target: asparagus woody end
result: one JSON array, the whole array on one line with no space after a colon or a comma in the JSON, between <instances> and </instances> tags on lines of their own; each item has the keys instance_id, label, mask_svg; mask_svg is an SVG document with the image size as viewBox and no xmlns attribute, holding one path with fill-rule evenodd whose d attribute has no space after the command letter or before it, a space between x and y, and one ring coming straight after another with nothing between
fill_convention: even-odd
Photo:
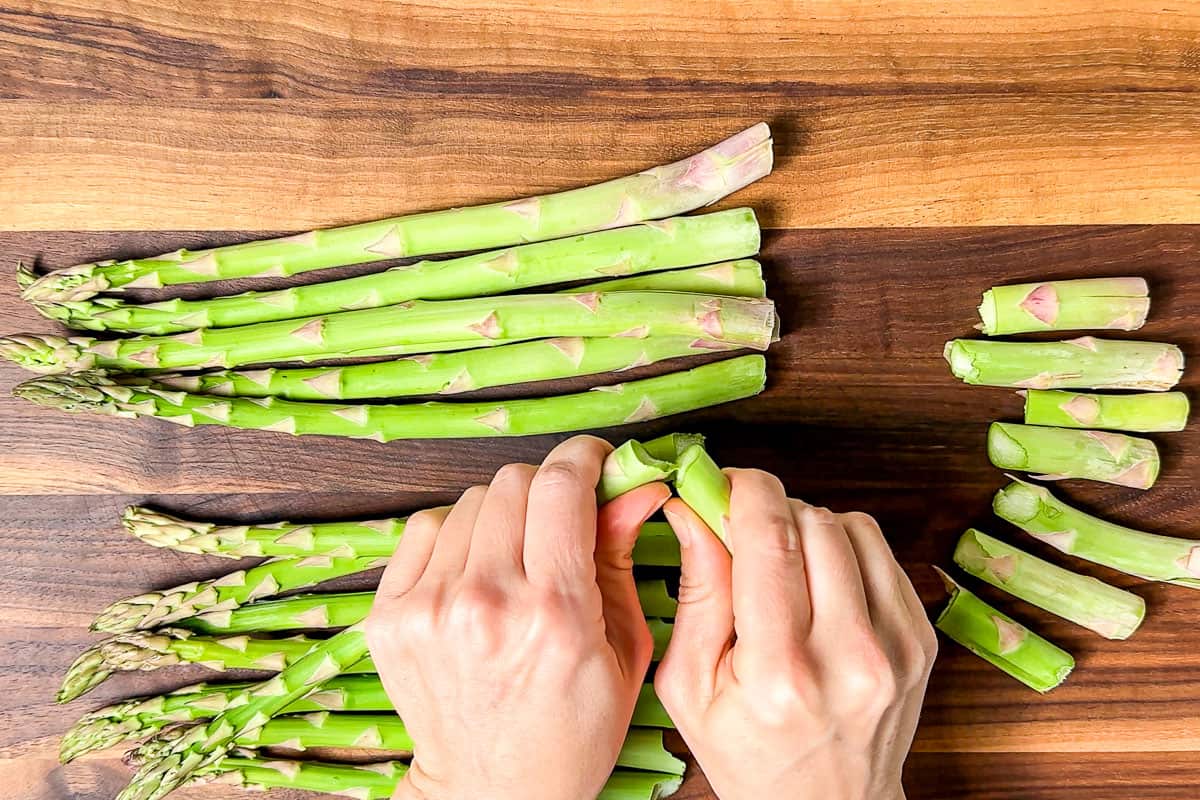
<instances>
[{"instance_id":1,"label":"asparagus woody end","mask_svg":"<svg viewBox=\"0 0 1200 800\"><path fill-rule=\"evenodd\" d=\"M1053 330L1091 329L1136 330L1143 325L1148 314L1150 302L1145 279L1133 277L1068 280L995 287L985 292L979 311L982 323L979 327L987 336Z\"/></svg>"},{"instance_id":2,"label":"asparagus woody end","mask_svg":"<svg viewBox=\"0 0 1200 800\"><path fill-rule=\"evenodd\" d=\"M1147 490L1153 485L1159 472L1160 458L1155 444L1150 440L1097 430L1084 430L995 422L989 428L987 443L989 458L994 465L1002 469L1041 473L1038 477L1045 479L1081 478Z\"/></svg>"}]
</instances>

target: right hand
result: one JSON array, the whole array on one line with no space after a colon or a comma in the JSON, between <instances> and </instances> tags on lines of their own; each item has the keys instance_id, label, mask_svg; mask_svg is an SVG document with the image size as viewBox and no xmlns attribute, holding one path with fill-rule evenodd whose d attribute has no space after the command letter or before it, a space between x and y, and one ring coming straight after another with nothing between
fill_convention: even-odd
<instances>
[{"instance_id":1,"label":"right hand","mask_svg":"<svg viewBox=\"0 0 1200 800\"><path fill-rule=\"evenodd\" d=\"M900 774L913 738L937 644L925 611L874 520L863 513L838 514L787 498L778 479L758 470L725 470L731 481L730 552L683 502L674 498L664 509L681 543L682 577L674 634L654 681L658 695L721 800L807 800L896 800L904 797Z\"/></svg>"}]
</instances>

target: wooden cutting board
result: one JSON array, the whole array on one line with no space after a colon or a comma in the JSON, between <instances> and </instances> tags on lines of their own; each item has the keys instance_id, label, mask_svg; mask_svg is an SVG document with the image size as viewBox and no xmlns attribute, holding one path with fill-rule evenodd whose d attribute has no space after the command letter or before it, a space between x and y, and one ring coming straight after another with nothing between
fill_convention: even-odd
<instances>
[{"instance_id":1,"label":"wooden cutting board","mask_svg":"<svg viewBox=\"0 0 1200 800\"><path fill-rule=\"evenodd\" d=\"M770 387L753 401L605 434L614 440L680 429L706 432L720 463L777 471L793 494L813 502L874 513L932 609L941 595L928 564L948 564L955 537L971 523L1147 597L1150 619L1130 642L1110 643L983 588L980 593L1077 655L1078 671L1063 688L1041 698L952 644L944 643L906 780L910 798L1182 799L1195 796L1200 729L1200 593L1151 585L1048 553L990 516L990 497L1005 479L986 462L986 423L1020 416L1013 393L958 385L940 359L943 340L970 334L979 293L999 281L1138 274L1151 279L1155 308L1140 337L1173 341L1198 355L1200 198L1200 3L1060 2L1048 11L1029 3L846 2L818 4L652 0L403 3L356 0L275 3L72 0L58 3L0 2L0 260L53 268L99 257L149 254L412 211L522 196L612 177L687 154L761 119L776 131L776 173L721 205L753 205L766 227L762 257L784 321L784 339L770 351ZM65 666L94 638L85 628L98 608L121 596L227 571L229 562L162 553L128 540L115 521L124 504L143 501L191 515L230 519L329 518L397 513L448 500L511 460L537 461L562 436L499 441L374 444L69 416L0 398L0 787L16 800L104 800L128 777L115 752L60 769L54 761L58 735L84 711L116 698L173 688L204 674L186 669L114 678L86 699L58 708L50 700ZM1200 437L1196 428L1157 438L1167 454L1162 481L1150 492L1067 483L1068 497L1121 522L1177 536L1198 533ZM2 282L0 333L51 330ZM710 798L704 778L692 768L680 798ZM213 787L183 795L221 800L243 795ZM3 394L26 375L0 364Z\"/></svg>"}]
</instances>

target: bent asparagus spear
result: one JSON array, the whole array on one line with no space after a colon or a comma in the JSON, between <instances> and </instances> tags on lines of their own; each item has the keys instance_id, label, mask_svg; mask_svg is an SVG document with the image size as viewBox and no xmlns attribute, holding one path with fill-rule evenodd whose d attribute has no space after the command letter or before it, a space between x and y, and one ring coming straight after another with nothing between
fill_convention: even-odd
<instances>
[{"instance_id":1,"label":"bent asparagus spear","mask_svg":"<svg viewBox=\"0 0 1200 800\"><path fill-rule=\"evenodd\" d=\"M1117 395L1086 394L1077 392L1030 389L1025 392L1024 420L1026 424L1076 428L1093 428L1143 432L1166 432L1183 430L1186 426L1190 409L1187 395L1181 392L1149 393Z\"/></svg>"},{"instance_id":2,"label":"bent asparagus spear","mask_svg":"<svg viewBox=\"0 0 1200 800\"><path fill-rule=\"evenodd\" d=\"M341 265L442 253L492 249L528 242L542 241L674 216L712 203L770 173L773 149L768 126L760 123L701 152L677 162L593 186L509 202L409 215L286 237L196 251L181 250L153 258L83 264L48 273L26 287L22 296L33 302L86 300L98 293L236 278L290 275Z\"/></svg>"},{"instance_id":3,"label":"bent asparagus spear","mask_svg":"<svg viewBox=\"0 0 1200 800\"><path fill-rule=\"evenodd\" d=\"M708 526L726 546L730 546L727 527L730 510L730 483L728 479L702 446L696 445L685 451L679 460L675 480L675 487L679 496Z\"/></svg>"},{"instance_id":4,"label":"bent asparagus spear","mask_svg":"<svg viewBox=\"0 0 1200 800\"><path fill-rule=\"evenodd\" d=\"M987 443L988 454L992 464L1002 469L1041 473L1035 477L1046 479L1080 478L1148 490L1154 483L1159 472L1160 461L1157 448L1151 440L1103 431L1083 430L995 422L989 427Z\"/></svg>"},{"instance_id":5,"label":"bent asparagus spear","mask_svg":"<svg viewBox=\"0 0 1200 800\"><path fill-rule=\"evenodd\" d=\"M1124 527L1092 516L1070 506L1053 496L1046 488L1016 481L998 492L993 500L993 511L1000 517L1062 552L1145 579L1170 583L1200 590L1200 541L1152 534Z\"/></svg>"},{"instance_id":6,"label":"bent asparagus spear","mask_svg":"<svg viewBox=\"0 0 1200 800\"><path fill-rule=\"evenodd\" d=\"M328 435L384 441L415 438L464 438L533 435L600 428L645 421L758 395L765 385L765 359L755 354L716 362L685 371L553 397L467 403L434 403L387 405L318 403L254 398L223 398L162 390L150 385L137 387L120 385L99 374L44 376L24 383L13 389L15 396L70 412L91 412L123 417L151 416L187 426L214 425L306 435Z\"/></svg>"},{"instance_id":7,"label":"bent asparagus spear","mask_svg":"<svg viewBox=\"0 0 1200 800\"><path fill-rule=\"evenodd\" d=\"M220 328L392 305L418 299L441 300L486 296L551 284L668 269L749 256L759 251L759 229L752 210L737 209L708 215L676 218L439 261L424 261L372 274L282 289L195 300L175 299L140 305L113 298L35 304L40 312L73 328L130 333L168 334L201 328Z\"/></svg>"},{"instance_id":8,"label":"bent asparagus spear","mask_svg":"<svg viewBox=\"0 0 1200 800\"><path fill-rule=\"evenodd\" d=\"M395 345L419 345L456 340L471 343L566 336L593 337L621 336L641 339L651 336L684 337L713 340L726 345L764 350L777 338L775 309L771 300L668 292L613 292L609 293L511 295L446 301L416 301L400 305L228 328L204 329L168 336L140 336L124 339L103 340L31 334L0 338L0 354L33 371L51 374L100 368L125 371L219 367L323 357Z\"/></svg>"},{"instance_id":9,"label":"bent asparagus spear","mask_svg":"<svg viewBox=\"0 0 1200 800\"><path fill-rule=\"evenodd\" d=\"M1073 388L1130 389L1149 391L1166 391L1177 384L1182 374L1184 359L1182 351L1175 345L1150 342L1108 340L1083 337L1060 342L1018 342L960 339L947 342L944 355L956 377L968 384L1037 389Z\"/></svg>"},{"instance_id":10,"label":"bent asparagus spear","mask_svg":"<svg viewBox=\"0 0 1200 800\"><path fill-rule=\"evenodd\" d=\"M1146 604L1141 597L1093 578L1063 569L974 529L968 529L960 539L954 553L954 562L966 572L1021 599L1110 639L1123 640L1132 635L1144 620Z\"/></svg>"},{"instance_id":11,"label":"bent asparagus spear","mask_svg":"<svg viewBox=\"0 0 1200 800\"><path fill-rule=\"evenodd\" d=\"M1149 311L1150 302L1147 283L1143 278L1099 278L1047 282L994 287L985 292L979 310L981 321L980 330L988 336L1043 331L1082 330L1137 330L1144 324Z\"/></svg>"},{"instance_id":12,"label":"bent asparagus spear","mask_svg":"<svg viewBox=\"0 0 1200 800\"><path fill-rule=\"evenodd\" d=\"M1070 654L1034 633L964 589L940 569L935 568L950 594L949 602L935 621L935 626L953 640L1011 676L1039 692L1048 692L1062 683L1074 668L1075 662Z\"/></svg>"}]
</instances>

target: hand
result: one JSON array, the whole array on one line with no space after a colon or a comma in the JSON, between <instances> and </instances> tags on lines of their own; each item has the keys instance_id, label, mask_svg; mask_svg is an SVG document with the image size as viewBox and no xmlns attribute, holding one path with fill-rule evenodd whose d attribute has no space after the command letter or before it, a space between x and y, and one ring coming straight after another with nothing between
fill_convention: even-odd
<instances>
[{"instance_id":1,"label":"hand","mask_svg":"<svg viewBox=\"0 0 1200 800\"><path fill-rule=\"evenodd\" d=\"M370 649L386 690L415 741L413 764L394 797L404 800L576 800L595 797L612 771L651 659L653 643L640 606L632 573L632 549L642 523L666 501L670 492L663 483L640 487L597 510L595 490L609 446L597 438L577 436L553 450L539 469L518 463L501 468L489 486L470 488L452 508L414 514L383 577L366 627Z\"/></svg>"},{"instance_id":2,"label":"hand","mask_svg":"<svg viewBox=\"0 0 1200 800\"><path fill-rule=\"evenodd\" d=\"M656 691L721 800L806 800L893 800L904 797L899 776L914 734L937 642L913 587L894 558L875 521L865 514L837 514L787 498L778 479L756 470L727 470L732 486L729 528L733 556L682 501L672 499L664 509L681 542L682 572L679 608L672 640L656 675Z\"/></svg>"}]
</instances>

